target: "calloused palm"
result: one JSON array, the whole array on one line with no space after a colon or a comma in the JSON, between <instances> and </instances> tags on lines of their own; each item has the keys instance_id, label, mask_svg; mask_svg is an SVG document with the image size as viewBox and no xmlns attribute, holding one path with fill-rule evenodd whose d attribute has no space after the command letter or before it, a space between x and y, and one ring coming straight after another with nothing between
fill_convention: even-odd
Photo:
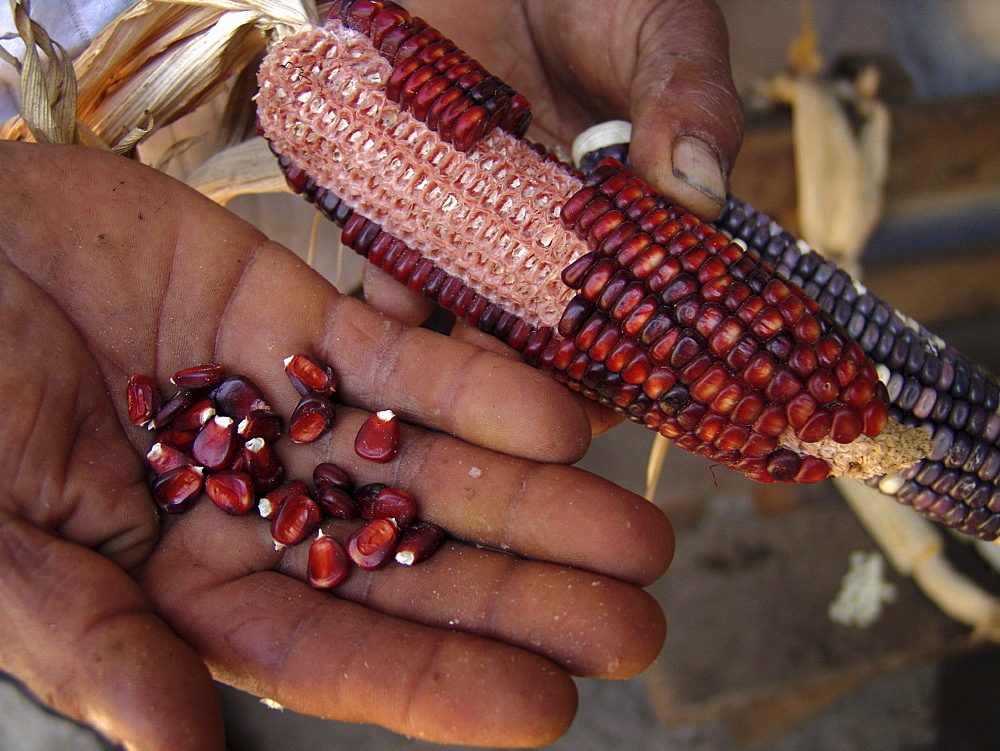
<instances>
[{"instance_id":1,"label":"calloused palm","mask_svg":"<svg viewBox=\"0 0 1000 751\"><path fill-rule=\"evenodd\" d=\"M222 724L211 676L314 715L382 724L403 733L440 741L503 745L544 743L566 729L576 706L570 674L624 678L648 666L661 647L665 627L658 606L638 587L656 578L670 561L671 537L667 522L652 504L566 464L585 451L590 433L586 415L569 391L514 360L392 320L333 289L289 252L173 180L121 158L79 148L6 143L0 149L6 176L0 197L0 668L17 676L50 705L136 747L177 750L222 747ZM281 449L291 476L306 477L322 459L342 463L361 483L379 480L409 489L422 503L422 514L459 537L423 566L354 573L331 595L304 584L305 545L275 553L264 519L226 516L204 499L184 515L160 518L149 496L142 457L153 437L125 419L123 393L129 373L148 373L164 387L174 370L212 360L253 378L286 416L297 398L281 370L284 355L311 352L333 363L341 376L343 401L335 430L317 444ZM400 455L389 465L371 465L353 455L353 436L368 410L393 408L406 422ZM331 534L345 536L344 523L330 525Z\"/></svg>"}]
</instances>

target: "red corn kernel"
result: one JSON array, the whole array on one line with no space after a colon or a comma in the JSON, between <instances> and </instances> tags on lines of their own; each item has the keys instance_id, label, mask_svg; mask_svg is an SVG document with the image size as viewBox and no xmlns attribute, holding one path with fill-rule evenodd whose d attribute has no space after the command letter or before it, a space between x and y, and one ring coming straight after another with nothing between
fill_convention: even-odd
<instances>
[{"instance_id":1,"label":"red corn kernel","mask_svg":"<svg viewBox=\"0 0 1000 751\"><path fill-rule=\"evenodd\" d=\"M788 286L779 279L776 278L769 281L765 286L761 294L765 301L772 305L777 305L787 298L790 293Z\"/></svg>"},{"instance_id":2,"label":"red corn kernel","mask_svg":"<svg viewBox=\"0 0 1000 751\"><path fill-rule=\"evenodd\" d=\"M628 266L633 276L640 280L644 280L655 272L667 259L666 249L661 245L651 244L651 240L645 235L638 235L636 243L630 242L625 246L615 259L624 266ZM629 260L645 245L644 251L633 261ZM639 238L648 238L640 241Z\"/></svg>"},{"instance_id":3,"label":"red corn kernel","mask_svg":"<svg viewBox=\"0 0 1000 751\"><path fill-rule=\"evenodd\" d=\"M307 565L307 580L311 587L319 589L330 589L342 583L348 577L350 560L343 546L336 540L319 532L310 546Z\"/></svg>"},{"instance_id":4,"label":"red corn kernel","mask_svg":"<svg viewBox=\"0 0 1000 751\"><path fill-rule=\"evenodd\" d=\"M719 414L728 415L736 406L745 395L745 388L737 381L733 380L729 380L720 390L710 404L710 408L715 412Z\"/></svg>"},{"instance_id":5,"label":"red corn kernel","mask_svg":"<svg viewBox=\"0 0 1000 751\"><path fill-rule=\"evenodd\" d=\"M733 311L737 311L752 297L752 292L748 285L743 282L735 279L726 297L725 304L728 309ZM744 323L750 323L760 310L755 310L751 309L746 311L747 318L739 316ZM762 299L759 304L763 305Z\"/></svg>"},{"instance_id":6,"label":"red corn kernel","mask_svg":"<svg viewBox=\"0 0 1000 751\"><path fill-rule=\"evenodd\" d=\"M598 219L590 228L587 235L587 241L590 248L595 250L600 247L606 238L620 225L626 220L621 211L612 209Z\"/></svg>"},{"instance_id":7,"label":"red corn kernel","mask_svg":"<svg viewBox=\"0 0 1000 751\"><path fill-rule=\"evenodd\" d=\"M644 328L659 308L659 302L656 297L650 296L641 301L622 322L621 327L622 333L632 337L637 336Z\"/></svg>"},{"instance_id":8,"label":"red corn kernel","mask_svg":"<svg viewBox=\"0 0 1000 751\"><path fill-rule=\"evenodd\" d=\"M248 416L251 411L261 409L270 409L263 396L256 386L249 378L239 375L233 375L224 379L211 393L211 398L215 401L217 411L238 421Z\"/></svg>"},{"instance_id":9,"label":"red corn kernel","mask_svg":"<svg viewBox=\"0 0 1000 751\"><path fill-rule=\"evenodd\" d=\"M210 388L219 384L223 377L223 368L220 364L210 363L190 367L179 370L170 378L171 383L179 387L191 389Z\"/></svg>"},{"instance_id":10,"label":"red corn kernel","mask_svg":"<svg viewBox=\"0 0 1000 751\"><path fill-rule=\"evenodd\" d=\"M862 429L865 435L872 437L878 436L885 428L888 421L888 409L885 403L877 399L873 399L862 409Z\"/></svg>"},{"instance_id":11,"label":"red corn kernel","mask_svg":"<svg viewBox=\"0 0 1000 751\"><path fill-rule=\"evenodd\" d=\"M187 454L176 447L163 442L156 442L150 449L146 455L147 462L155 474L160 475L175 468L193 464L192 460Z\"/></svg>"},{"instance_id":12,"label":"red corn kernel","mask_svg":"<svg viewBox=\"0 0 1000 751\"><path fill-rule=\"evenodd\" d=\"M579 290L582 286L586 278L597 262L599 257L597 253L591 252L582 256L565 268L562 273L562 279L565 284L572 289Z\"/></svg>"},{"instance_id":13,"label":"red corn kernel","mask_svg":"<svg viewBox=\"0 0 1000 751\"><path fill-rule=\"evenodd\" d=\"M379 568L391 558L395 550L398 538L398 530L395 524L387 519L373 519L352 533L347 542L346 551L355 564L366 570L374 570Z\"/></svg>"},{"instance_id":14,"label":"red corn kernel","mask_svg":"<svg viewBox=\"0 0 1000 751\"><path fill-rule=\"evenodd\" d=\"M553 340L553 349L551 365L555 370L565 370L573 359L577 356L578 352L572 339L566 339L561 341Z\"/></svg>"},{"instance_id":15,"label":"red corn kernel","mask_svg":"<svg viewBox=\"0 0 1000 751\"><path fill-rule=\"evenodd\" d=\"M762 340L766 341L783 328L784 322L779 312L773 308L764 308L750 324L749 329Z\"/></svg>"},{"instance_id":16,"label":"red corn kernel","mask_svg":"<svg viewBox=\"0 0 1000 751\"><path fill-rule=\"evenodd\" d=\"M708 252L703 248L699 247L689 250L680 256L681 265L684 270L695 275L696 279L700 276L700 271L709 256Z\"/></svg>"},{"instance_id":17,"label":"red corn kernel","mask_svg":"<svg viewBox=\"0 0 1000 751\"><path fill-rule=\"evenodd\" d=\"M336 415L334 406L328 399L317 394L307 394L301 398L293 411L289 421L288 430L288 436L294 443L310 443L316 441L331 429L335 423Z\"/></svg>"},{"instance_id":18,"label":"red corn kernel","mask_svg":"<svg viewBox=\"0 0 1000 751\"><path fill-rule=\"evenodd\" d=\"M338 488L348 493L354 492L354 483L347 471L338 465L328 462L323 462L318 464L314 467L312 477L314 485L318 488L323 487L330 486Z\"/></svg>"},{"instance_id":19,"label":"red corn kernel","mask_svg":"<svg viewBox=\"0 0 1000 751\"><path fill-rule=\"evenodd\" d=\"M191 447L192 455L197 463L209 469L217 470L229 467L236 455L238 448L238 441L233 420L228 417L216 415L210 420L206 422L198 432Z\"/></svg>"},{"instance_id":20,"label":"red corn kernel","mask_svg":"<svg viewBox=\"0 0 1000 751\"><path fill-rule=\"evenodd\" d=\"M194 440L197 435L197 431L179 431L171 428L168 428L157 431L156 436L159 442L172 446L182 451L189 452Z\"/></svg>"},{"instance_id":21,"label":"red corn kernel","mask_svg":"<svg viewBox=\"0 0 1000 751\"><path fill-rule=\"evenodd\" d=\"M769 404L762 411L753 425L753 429L758 433L765 436L776 437L784 430L787 425L784 406L779 404Z\"/></svg>"},{"instance_id":22,"label":"red corn kernel","mask_svg":"<svg viewBox=\"0 0 1000 751\"><path fill-rule=\"evenodd\" d=\"M609 199L603 196L599 195L589 202L580 214L577 220L575 227L578 234L585 237L594 223L605 214L609 211L613 210L613 205Z\"/></svg>"},{"instance_id":23,"label":"red corn kernel","mask_svg":"<svg viewBox=\"0 0 1000 751\"><path fill-rule=\"evenodd\" d=\"M839 396L840 388L833 374L826 370L821 369L814 372L807 380L807 387L811 395L821 404L827 404L833 401Z\"/></svg>"},{"instance_id":24,"label":"red corn kernel","mask_svg":"<svg viewBox=\"0 0 1000 751\"><path fill-rule=\"evenodd\" d=\"M721 364L715 364L710 367L695 381L689 386L689 391L692 398L704 404L711 403L731 378L727 370Z\"/></svg>"},{"instance_id":25,"label":"red corn kernel","mask_svg":"<svg viewBox=\"0 0 1000 751\"><path fill-rule=\"evenodd\" d=\"M314 356L306 354L297 354L287 357L284 361L284 370L291 383L300 395L314 393L327 397L331 396L336 390L338 385L338 379L334 370L329 364Z\"/></svg>"},{"instance_id":26,"label":"red corn kernel","mask_svg":"<svg viewBox=\"0 0 1000 751\"><path fill-rule=\"evenodd\" d=\"M792 451L787 449L778 449L767 458L766 469L772 478L780 482L791 482L799 471L801 466L801 459L799 455Z\"/></svg>"},{"instance_id":27,"label":"red corn kernel","mask_svg":"<svg viewBox=\"0 0 1000 751\"><path fill-rule=\"evenodd\" d=\"M811 314L805 314L795 323L792 330L794 335L797 340L806 344L813 344L818 340L822 333L822 329L816 318Z\"/></svg>"},{"instance_id":28,"label":"red corn kernel","mask_svg":"<svg viewBox=\"0 0 1000 751\"><path fill-rule=\"evenodd\" d=\"M702 296L706 301L723 303L725 301L735 281L731 275L727 274L720 274L704 283L702 289Z\"/></svg>"},{"instance_id":29,"label":"red corn kernel","mask_svg":"<svg viewBox=\"0 0 1000 751\"><path fill-rule=\"evenodd\" d=\"M741 399L734 408L730 416L733 421L739 424L748 426L753 424L759 416L767 404L759 393L750 393Z\"/></svg>"},{"instance_id":30,"label":"red corn kernel","mask_svg":"<svg viewBox=\"0 0 1000 751\"><path fill-rule=\"evenodd\" d=\"M380 490L370 502L363 504L360 508L361 517L367 520L378 519L390 519L401 529L409 525L416 517L418 511L417 504L412 495L400 489L389 487L385 487Z\"/></svg>"},{"instance_id":31,"label":"red corn kernel","mask_svg":"<svg viewBox=\"0 0 1000 751\"><path fill-rule=\"evenodd\" d=\"M750 435L748 427L730 423L724 429L719 432L714 441L714 445L721 451L737 451L745 444Z\"/></svg>"},{"instance_id":32,"label":"red corn kernel","mask_svg":"<svg viewBox=\"0 0 1000 751\"><path fill-rule=\"evenodd\" d=\"M667 259L647 280L647 285L652 292L656 294L662 293L675 279L680 272L680 266L676 259Z\"/></svg>"},{"instance_id":33,"label":"red corn kernel","mask_svg":"<svg viewBox=\"0 0 1000 751\"><path fill-rule=\"evenodd\" d=\"M399 102L400 107L404 109L409 109L416 93L429 81L434 78L441 79L445 87L450 86L450 83L447 78L440 76L434 68L420 61L422 65L418 68L407 79L402 86L400 93Z\"/></svg>"},{"instance_id":34,"label":"red corn kernel","mask_svg":"<svg viewBox=\"0 0 1000 751\"><path fill-rule=\"evenodd\" d=\"M842 352L842 348L840 344L834 337L827 335L818 340L814 345L812 349L816 354L818 362L818 366L827 369L833 369L838 361Z\"/></svg>"},{"instance_id":35,"label":"red corn kernel","mask_svg":"<svg viewBox=\"0 0 1000 751\"><path fill-rule=\"evenodd\" d=\"M702 343L695 335L683 333L678 339L670 355L670 365L675 368L680 368L689 362L703 350Z\"/></svg>"},{"instance_id":36,"label":"red corn kernel","mask_svg":"<svg viewBox=\"0 0 1000 751\"><path fill-rule=\"evenodd\" d=\"M162 404L148 424L150 428L159 429L170 426L173 420L192 406L196 400L192 391L185 389L179 389Z\"/></svg>"},{"instance_id":37,"label":"red corn kernel","mask_svg":"<svg viewBox=\"0 0 1000 751\"><path fill-rule=\"evenodd\" d=\"M806 313L806 309L805 305L800 298L794 296L790 296L782 300L778 306L779 311L788 325L793 325Z\"/></svg>"},{"instance_id":38,"label":"red corn kernel","mask_svg":"<svg viewBox=\"0 0 1000 751\"><path fill-rule=\"evenodd\" d=\"M811 417L817 406L817 402L808 392L802 391L790 399L786 405L786 413L789 424L793 429L798 429L804 426L808 419Z\"/></svg>"},{"instance_id":39,"label":"red corn kernel","mask_svg":"<svg viewBox=\"0 0 1000 751\"><path fill-rule=\"evenodd\" d=\"M299 494L308 496L308 489L304 483L298 480L290 480L283 483L273 490L263 496L258 504L258 511L261 517L270 520L277 514L278 509L285 498L293 494Z\"/></svg>"},{"instance_id":40,"label":"red corn kernel","mask_svg":"<svg viewBox=\"0 0 1000 751\"><path fill-rule=\"evenodd\" d=\"M385 85L385 93L388 98L395 102L399 102L403 87L409 77L423 66L418 59L412 57L405 59L397 59L396 63Z\"/></svg>"},{"instance_id":41,"label":"red corn kernel","mask_svg":"<svg viewBox=\"0 0 1000 751\"><path fill-rule=\"evenodd\" d=\"M713 360L711 355L706 352L700 354L695 356L693 360L683 367L677 375L685 383L692 383L703 375L715 361Z\"/></svg>"},{"instance_id":42,"label":"red corn kernel","mask_svg":"<svg viewBox=\"0 0 1000 751\"><path fill-rule=\"evenodd\" d=\"M762 389L767 387L773 377L776 365L774 360L767 352L759 352L752 358L743 370L741 374L742 381L753 388Z\"/></svg>"},{"instance_id":43,"label":"red corn kernel","mask_svg":"<svg viewBox=\"0 0 1000 751\"><path fill-rule=\"evenodd\" d=\"M628 384L635 385L642 385L648 378L653 367L647 352L639 351L633 358L621 371L621 376L623 381Z\"/></svg>"},{"instance_id":44,"label":"red corn kernel","mask_svg":"<svg viewBox=\"0 0 1000 751\"><path fill-rule=\"evenodd\" d=\"M668 330L651 345L648 351L653 362L660 364L667 364L671 358L673 352L682 335L682 331L679 327Z\"/></svg>"},{"instance_id":45,"label":"red corn kernel","mask_svg":"<svg viewBox=\"0 0 1000 751\"><path fill-rule=\"evenodd\" d=\"M779 369L775 374L765 389L765 395L771 400L775 402L784 403L803 390L803 385L790 371L783 369Z\"/></svg>"},{"instance_id":46,"label":"red corn kernel","mask_svg":"<svg viewBox=\"0 0 1000 751\"><path fill-rule=\"evenodd\" d=\"M179 513L185 511L192 505L203 486L204 470L200 467L186 465L167 471L156 478L151 485L151 493L154 500L160 508L169 513Z\"/></svg>"},{"instance_id":47,"label":"red corn kernel","mask_svg":"<svg viewBox=\"0 0 1000 751\"><path fill-rule=\"evenodd\" d=\"M314 495L316 502L327 517L339 519L352 519L358 517L358 503L349 493L338 487L328 485L317 488Z\"/></svg>"},{"instance_id":48,"label":"red corn kernel","mask_svg":"<svg viewBox=\"0 0 1000 751\"><path fill-rule=\"evenodd\" d=\"M421 85L413 96L410 105L410 111L418 120L425 121L435 101L447 90L453 85L444 75L435 75Z\"/></svg>"},{"instance_id":49,"label":"red corn kernel","mask_svg":"<svg viewBox=\"0 0 1000 751\"><path fill-rule=\"evenodd\" d=\"M829 476L830 468L826 461L817 457L806 455L802 457L800 469L792 481L799 484L808 484L818 482L825 479Z\"/></svg>"},{"instance_id":50,"label":"red corn kernel","mask_svg":"<svg viewBox=\"0 0 1000 751\"><path fill-rule=\"evenodd\" d=\"M293 493L286 496L279 506L276 514L271 521L271 534L277 551L288 545L293 545L301 541L313 532L320 522L321 514L319 507L311 498L303 494Z\"/></svg>"},{"instance_id":51,"label":"red corn kernel","mask_svg":"<svg viewBox=\"0 0 1000 751\"><path fill-rule=\"evenodd\" d=\"M626 221L608 236L599 249L602 254L608 256L613 256L618 265L624 268L629 267L652 244L652 239L646 234L641 232L634 223Z\"/></svg>"},{"instance_id":52,"label":"red corn kernel","mask_svg":"<svg viewBox=\"0 0 1000 751\"><path fill-rule=\"evenodd\" d=\"M160 396L159 391L152 379L145 375L136 374L129 377L126 389L126 399L128 416L131 423L137 426L146 425L151 420L158 410L160 405Z\"/></svg>"},{"instance_id":53,"label":"red corn kernel","mask_svg":"<svg viewBox=\"0 0 1000 751\"><path fill-rule=\"evenodd\" d=\"M740 322L735 318L731 317L727 317L715 329L708 341L708 349L717 357L723 357L727 355L736 344L743 333L743 328Z\"/></svg>"},{"instance_id":54,"label":"red corn kernel","mask_svg":"<svg viewBox=\"0 0 1000 751\"><path fill-rule=\"evenodd\" d=\"M242 450L242 454L245 470L251 477L258 493L267 493L281 485L285 477L285 469L276 451L264 439L257 437L246 441Z\"/></svg>"},{"instance_id":55,"label":"red corn kernel","mask_svg":"<svg viewBox=\"0 0 1000 751\"><path fill-rule=\"evenodd\" d=\"M707 339L711 336L727 317L724 309L713 303L707 303L701 307L695 326L696 330L705 338Z\"/></svg>"},{"instance_id":56,"label":"red corn kernel","mask_svg":"<svg viewBox=\"0 0 1000 751\"><path fill-rule=\"evenodd\" d=\"M626 287L615 303L610 308L609 314L612 320L621 321L632 313L635 309L643 300L646 296L645 289L640 285L634 283ZM650 315L655 308L655 307L650 310Z\"/></svg>"},{"instance_id":57,"label":"red corn kernel","mask_svg":"<svg viewBox=\"0 0 1000 751\"><path fill-rule=\"evenodd\" d=\"M635 358L638 348L634 341L626 337L622 337L610 353L605 363L606 366L611 372L618 373Z\"/></svg>"},{"instance_id":58,"label":"red corn kernel","mask_svg":"<svg viewBox=\"0 0 1000 751\"><path fill-rule=\"evenodd\" d=\"M678 411L675 417L677 421L685 430L690 431L699 423L708 410L705 406L695 402L691 402Z\"/></svg>"},{"instance_id":59,"label":"red corn kernel","mask_svg":"<svg viewBox=\"0 0 1000 751\"><path fill-rule=\"evenodd\" d=\"M458 151L465 152L483 138L490 120L490 115L484 107L476 105L463 111L454 124L452 131L452 144Z\"/></svg>"},{"instance_id":60,"label":"red corn kernel","mask_svg":"<svg viewBox=\"0 0 1000 751\"><path fill-rule=\"evenodd\" d=\"M361 457L370 461L382 463L390 461L397 453L400 434L398 421L394 413L390 410L381 410L369 416L362 425L355 439L355 452Z\"/></svg>"},{"instance_id":61,"label":"red corn kernel","mask_svg":"<svg viewBox=\"0 0 1000 751\"><path fill-rule=\"evenodd\" d=\"M373 482L361 486L355 491L354 496L359 508L359 514L364 514L366 508L371 506L380 491L388 487L385 483Z\"/></svg>"},{"instance_id":62,"label":"red corn kernel","mask_svg":"<svg viewBox=\"0 0 1000 751\"><path fill-rule=\"evenodd\" d=\"M804 425L795 431L798 438L803 441L808 442L816 442L821 440L828 435L832 426L832 412L829 408L823 407L818 407L808 419Z\"/></svg>"},{"instance_id":63,"label":"red corn kernel","mask_svg":"<svg viewBox=\"0 0 1000 751\"><path fill-rule=\"evenodd\" d=\"M370 26L370 33L373 46L378 49L386 35L392 30L408 24L412 19L401 7L390 7L379 11L372 19Z\"/></svg>"},{"instance_id":64,"label":"red corn kernel","mask_svg":"<svg viewBox=\"0 0 1000 751\"><path fill-rule=\"evenodd\" d=\"M840 387L844 387L854 380L858 373L859 368L856 361L845 356L837 364L834 371L837 381Z\"/></svg>"},{"instance_id":65,"label":"red corn kernel","mask_svg":"<svg viewBox=\"0 0 1000 751\"><path fill-rule=\"evenodd\" d=\"M845 444L853 442L862 433L862 424L858 412L853 408L843 405L839 405L833 408L833 415L830 436L835 442Z\"/></svg>"},{"instance_id":66,"label":"red corn kernel","mask_svg":"<svg viewBox=\"0 0 1000 751\"><path fill-rule=\"evenodd\" d=\"M580 353L574 358L566 369L566 376L570 379L570 383L582 381L585 373L590 363L590 357L585 353Z\"/></svg>"},{"instance_id":67,"label":"red corn kernel","mask_svg":"<svg viewBox=\"0 0 1000 751\"><path fill-rule=\"evenodd\" d=\"M729 424L724 417L713 412L709 411L702 418L693 431L696 436L702 441L706 443L713 442L725 427Z\"/></svg>"},{"instance_id":68,"label":"red corn kernel","mask_svg":"<svg viewBox=\"0 0 1000 751\"><path fill-rule=\"evenodd\" d=\"M588 351L606 324L606 320L601 314L592 314L578 330L574 338L574 345L582 352Z\"/></svg>"},{"instance_id":69,"label":"red corn kernel","mask_svg":"<svg viewBox=\"0 0 1000 751\"><path fill-rule=\"evenodd\" d=\"M757 317L761 313L765 306L763 299L757 296L750 296L740 304L736 310L736 317L746 325L750 325ZM743 285L749 294L750 288ZM734 296L731 293L730 297Z\"/></svg>"},{"instance_id":70,"label":"red corn kernel","mask_svg":"<svg viewBox=\"0 0 1000 751\"><path fill-rule=\"evenodd\" d=\"M735 344L724 357L724 362L731 371L738 372L742 370L759 350L759 343L755 338L749 335L744 335L738 339Z\"/></svg>"},{"instance_id":71,"label":"red corn kernel","mask_svg":"<svg viewBox=\"0 0 1000 751\"><path fill-rule=\"evenodd\" d=\"M815 352L810 348L800 344L795 346L788 360L788 365L795 374L801 377L806 378L811 375L818 365L818 359Z\"/></svg>"},{"instance_id":72,"label":"red corn kernel","mask_svg":"<svg viewBox=\"0 0 1000 751\"><path fill-rule=\"evenodd\" d=\"M865 379L859 375L840 391L840 400L846 404L859 410L863 409L875 396L875 386L873 382Z\"/></svg>"},{"instance_id":73,"label":"red corn kernel","mask_svg":"<svg viewBox=\"0 0 1000 751\"><path fill-rule=\"evenodd\" d=\"M750 458L761 458L765 457L775 450L777 443L777 439L772 436L767 436L757 433L751 433L745 444L740 448L740 452L743 457ZM763 469L763 463L760 464L762 471Z\"/></svg>"},{"instance_id":74,"label":"red corn kernel","mask_svg":"<svg viewBox=\"0 0 1000 751\"><path fill-rule=\"evenodd\" d=\"M284 428L283 421L280 415L272 410L265 409L251 411L238 425L236 434L245 439L261 438L268 441L278 438L282 433Z\"/></svg>"},{"instance_id":75,"label":"red corn kernel","mask_svg":"<svg viewBox=\"0 0 1000 751\"><path fill-rule=\"evenodd\" d=\"M197 431L210 419L217 413L213 402L209 399L203 399L193 404L185 410L174 417L170 423L170 427L175 430L188 431L192 430Z\"/></svg>"},{"instance_id":76,"label":"red corn kernel","mask_svg":"<svg viewBox=\"0 0 1000 751\"><path fill-rule=\"evenodd\" d=\"M630 281L628 273L620 270L614 273L596 301L598 308L605 311L609 311L624 292L629 285Z\"/></svg>"},{"instance_id":77,"label":"red corn kernel","mask_svg":"<svg viewBox=\"0 0 1000 751\"><path fill-rule=\"evenodd\" d=\"M583 324L591 315L594 308L593 304L580 295L572 297L564 309L557 328L560 335L567 338L575 336Z\"/></svg>"},{"instance_id":78,"label":"red corn kernel","mask_svg":"<svg viewBox=\"0 0 1000 751\"><path fill-rule=\"evenodd\" d=\"M652 370L646 380L642 383L642 387L645 394L653 399L657 399L669 389L675 385L677 380L676 375L670 370L662 367Z\"/></svg>"},{"instance_id":79,"label":"red corn kernel","mask_svg":"<svg viewBox=\"0 0 1000 751\"><path fill-rule=\"evenodd\" d=\"M595 187L585 186L572 195L564 204L560 213L560 217L563 224L567 229L571 229L575 226L580 215L586 207L598 194L598 190Z\"/></svg>"},{"instance_id":80,"label":"red corn kernel","mask_svg":"<svg viewBox=\"0 0 1000 751\"><path fill-rule=\"evenodd\" d=\"M403 532L396 549L394 558L397 563L407 566L416 565L431 557L444 543L446 536L443 529L433 523L422 521L411 525Z\"/></svg>"},{"instance_id":81,"label":"red corn kernel","mask_svg":"<svg viewBox=\"0 0 1000 751\"><path fill-rule=\"evenodd\" d=\"M213 503L228 514L233 515L245 515L253 507L255 495L253 480L246 472L223 470L210 473L205 480L205 491Z\"/></svg>"}]
</instances>

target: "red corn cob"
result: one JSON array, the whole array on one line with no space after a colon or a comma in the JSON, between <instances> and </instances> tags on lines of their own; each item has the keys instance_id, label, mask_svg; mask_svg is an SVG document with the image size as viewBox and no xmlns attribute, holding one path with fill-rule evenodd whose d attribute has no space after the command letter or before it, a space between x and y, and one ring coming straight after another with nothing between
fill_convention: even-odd
<instances>
[{"instance_id":1,"label":"red corn cob","mask_svg":"<svg viewBox=\"0 0 1000 751\"><path fill-rule=\"evenodd\" d=\"M885 389L863 352L806 294L745 253L745 246L662 199L619 164L607 161L585 179L497 125L469 114L493 99L500 85L435 32L391 2L336 3L325 28L307 28L275 48L260 71L259 121L292 185L345 227L343 240L403 282L522 351L525 359L573 388L665 434L681 445L763 481L812 482L831 474L870 478L915 461L927 451L926 437L888 420ZM439 74L463 91L450 96Z\"/></svg>"}]
</instances>

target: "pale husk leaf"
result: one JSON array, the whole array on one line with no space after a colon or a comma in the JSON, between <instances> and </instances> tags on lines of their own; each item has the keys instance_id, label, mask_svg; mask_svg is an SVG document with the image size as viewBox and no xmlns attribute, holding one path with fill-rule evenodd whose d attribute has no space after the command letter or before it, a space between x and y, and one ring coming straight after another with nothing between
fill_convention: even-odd
<instances>
[{"instance_id":1,"label":"pale husk leaf","mask_svg":"<svg viewBox=\"0 0 1000 751\"><path fill-rule=\"evenodd\" d=\"M70 137L65 134L73 121L71 111L60 110L61 140L81 141L110 148L119 144L131 145L141 133L174 121L217 94L229 76L252 62L272 35L281 35L317 18L315 6L298 0L139 0L102 31L74 65L78 91L76 116L84 127L82 136ZM0 125L0 139L30 140L32 136L22 116ZM22 112L33 112L41 94L37 87L25 91ZM50 77L55 66L50 60L44 74Z\"/></svg>"}]
</instances>

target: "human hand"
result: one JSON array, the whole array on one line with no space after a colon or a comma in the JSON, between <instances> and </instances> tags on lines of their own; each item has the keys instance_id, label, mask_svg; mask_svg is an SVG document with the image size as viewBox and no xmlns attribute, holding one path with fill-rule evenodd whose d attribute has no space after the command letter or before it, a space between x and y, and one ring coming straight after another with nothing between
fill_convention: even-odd
<instances>
[{"instance_id":1,"label":"human hand","mask_svg":"<svg viewBox=\"0 0 1000 751\"><path fill-rule=\"evenodd\" d=\"M9 178L0 189L0 569L0 668L20 678L47 704L137 748L202 749L223 746L221 716L211 677L317 716L377 723L403 733L442 742L537 746L563 733L575 711L575 690L569 676L628 677L647 666L661 648L665 625L656 603L638 587L661 575L671 556L670 526L653 505L590 474L558 463L578 459L589 442L588 420L568 390L518 362L389 319L333 289L284 248L164 175L110 155L76 148L0 143L0 159ZM174 370L211 360L251 377L285 416L298 398L281 370L284 355L311 351L338 369L343 400L333 432L313 445L279 448L291 477L308 477L318 461L339 462L360 482L383 481L412 491L426 516L459 538L419 567L354 572L333 594L310 589L305 580L305 545L274 552L267 522L256 517L228 517L204 499L183 515L159 518L149 495L142 456L153 438L125 418L124 385L130 373L150 373L164 389ZM353 453L353 436L369 410L391 408L405 420L400 455L388 465L367 464ZM328 523L332 535L344 538L344 523Z\"/></svg>"}]
</instances>

